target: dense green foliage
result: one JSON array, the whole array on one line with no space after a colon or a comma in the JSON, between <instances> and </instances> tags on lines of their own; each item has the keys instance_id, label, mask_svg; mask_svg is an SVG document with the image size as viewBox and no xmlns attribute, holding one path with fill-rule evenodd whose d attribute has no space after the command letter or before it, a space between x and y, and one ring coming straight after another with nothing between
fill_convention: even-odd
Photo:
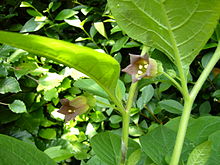
<instances>
[{"instance_id":1,"label":"dense green foliage","mask_svg":"<svg viewBox=\"0 0 220 165\"><path fill-rule=\"evenodd\" d=\"M2 44L0 50L0 133L14 137L35 146L59 164L78 164L82 165L107 164L115 165L120 158L120 139L122 118L118 111L114 111L115 105L106 94L114 88L117 80L117 73L109 75L108 67L103 64L104 68L97 68L93 70L89 68L97 65L93 60L93 56L87 61L82 58L82 63L74 67L84 73L92 72L89 76L95 80L90 79L73 69L74 58L69 65L65 66L56 61L34 55L40 55L46 48L55 50L55 55L62 50L52 44L53 40L44 38L44 45L40 44L38 50L31 50L31 43L34 37L22 43L18 38L19 43L26 45L30 44L29 52ZM109 54L119 62L122 68L128 65L129 53L140 54L142 48L143 38L149 38L135 33L141 33L143 26L148 29L155 28L155 26L149 27L144 26L148 21L156 22L150 18L142 22L143 25L135 26L131 28L126 19L120 22L119 17L119 28L106 4L108 2L101 0L80 1L31 0L23 2L19 0L4 0L0 5L0 30L5 30L39 35L71 42L77 45L86 46L102 52L96 54L103 56L103 60L108 59L104 53ZM139 92L135 96L137 101L133 105L131 112L131 119L129 127L129 142L128 155L129 165L146 165L151 164L166 165L170 160L175 140L175 136L178 129L179 117L183 110L183 99L181 94L167 77L161 75L155 78L139 80L138 88ZM145 41L155 47L148 50L152 58L161 61L167 73L174 78L178 78L175 65L171 62L175 62L175 50L182 52L181 60L183 67L191 65L187 76L190 89L205 67L212 56L218 43L219 37L219 31L218 26L210 39L209 37L212 33L218 17L219 2L212 0L212 5L203 4L196 9L201 10L211 6L214 11L213 17L204 21L199 19L200 15L193 17L191 21L194 27L185 37L173 41L171 35L177 35L175 21L168 25L165 18L160 20L165 22L163 25L164 31L162 39L155 43L150 40ZM197 164L218 165L220 161L219 149L220 127L219 109L220 91L220 74L219 64L217 64L203 86L194 104L180 163L190 165ZM64 98L71 100L80 95L94 96L96 100L96 105L86 113L76 117L75 121L64 123L64 117L56 111L61 107L60 100ZM124 104L127 100L129 87L131 79L128 74L122 73L116 89L117 98L121 98ZM113 13L121 17L127 6L120 2L122 7L121 11L113 11L119 1L111 0L109 5ZM199 33L197 37L205 38L201 43L189 39L199 27L208 33ZM142 19L141 4L137 4L139 8L131 13L130 19L139 14ZM114 59L108 58L116 64L110 70L119 70L119 67ZM78 47L70 47L66 51L74 53ZM84 65L88 65L87 71L79 68ZM192 47L193 52L184 52L187 48ZM88 49L87 53L95 54L94 50ZM107 90L99 88L104 83ZM196 1L190 1L192 8ZM181 47L182 43L187 43L185 47ZM140 137L140 143L134 142ZM112 78L113 84L107 80ZM127 28L134 31L126 32ZM208 20L212 24L205 24ZM127 36L122 29L131 37ZM202 52L198 53L203 46ZM65 42L60 43L66 46ZM6 38L7 34L1 38Z\"/></svg>"}]
</instances>

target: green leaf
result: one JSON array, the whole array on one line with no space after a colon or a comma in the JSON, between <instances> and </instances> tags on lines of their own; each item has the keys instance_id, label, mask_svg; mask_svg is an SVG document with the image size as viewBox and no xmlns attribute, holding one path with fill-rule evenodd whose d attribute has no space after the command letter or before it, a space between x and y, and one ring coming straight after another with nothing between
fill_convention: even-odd
<instances>
[{"instance_id":1,"label":"green leaf","mask_svg":"<svg viewBox=\"0 0 220 165\"><path fill-rule=\"evenodd\" d=\"M24 26L22 28L20 32L24 32L22 33L28 32L32 32L40 30L46 23L44 22L39 21L35 21L34 17L33 19L32 17L30 20L26 22Z\"/></svg>"},{"instance_id":2,"label":"green leaf","mask_svg":"<svg viewBox=\"0 0 220 165\"><path fill-rule=\"evenodd\" d=\"M161 107L163 109L171 113L178 114L182 114L183 109L183 105L178 102L174 100L163 100L158 103Z\"/></svg>"},{"instance_id":3,"label":"green leaf","mask_svg":"<svg viewBox=\"0 0 220 165\"><path fill-rule=\"evenodd\" d=\"M27 111L26 107L23 101L19 100L15 100L13 103L9 104L9 109L14 112L17 113L22 113L27 112Z\"/></svg>"},{"instance_id":4,"label":"green leaf","mask_svg":"<svg viewBox=\"0 0 220 165\"><path fill-rule=\"evenodd\" d=\"M112 115L109 119L112 124L116 124L122 121L122 117L118 115Z\"/></svg>"},{"instance_id":5,"label":"green leaf","mask_svg":"<svg viewBox=\"0 0 220 165\"><path fill-rule=\"evenodd\" d=\"M82 28L83 28L83 24L80 20L79 18L76 18L72 19L65 19L64 21L68 24L75 27Z\"/></svg>"},{"instance_id":6,"label":"green leaf","mask_svg":"<svg viewBox=\"0 0 220 165\"><path fill-rule=\"evenodd\" d=\"M212 149L211 154L206 164L207 165L219 165L220 163L220 151L219 153L220 147L220 130L217 131L213 133L209 136L208 141L210 141L212 144Z\"/></svg>"},{"instance_id":7,"label":"green leaf","mask_svg":"<svg viewBox=\"0 0 220 165\"><path fill-rule=\"evenodd\" d=\"M216 131L220 130L220 126L219 128L220 122L220 117L214 116L203 116L205 117L201 117L193 121L193 122L188 129L186 134L186 138L190 140L196 144L196 145L200 144L205 141L208 140L209 135L210 135Z\"/></svg>"},{"instance_id":8,"label":"green leaf","mask_svg":"<svg viewBox=\"0 0 220 165\"><path fill-rule=\"evenodd\" d=\"M74 157L78 160L88 159L90 156L88 153L89 149L90 150L92 149L87 145L89 144L86 144L78 142L75 142L72 144L71 151L72 152L74 153Z\"/></svg>"},{"instance_id":9,"label":"green leaf","mask_svg":"<svg viewBox=\"0 0 220 165\"><path fill-rule=\"evenodd\" d=\"M99 107L109 108L109 104L110 106L111 104L109 100L105 98L97 96L95 96L96 101L96 105Z\"/></svg>"},{"instance_id":10,"label":"green leaf","mask_svg":"<svg viewBox=\"0 0 220 165\"><path fill-rule=\"evenodd\" d=\"M41 129L39 132L39 136L45 139L55 139L56 137L56 130L53 128L47 128L45 129Z\"/></svg>"},{"instance_id":11,"label":"green leaf","mask_svg":"<svg viewBox=\"0 0 220 165\"><path fill-rule=\"evenodd\" d=\"M170 88L172 84L169 82L162 82L159 87L159 91L160 93L164 91L165 91Z\"/></svg>"},{"instance_id":12,"label":"green leaf","mask_svg":"<svg viewBox=\"0 0 220 165\"><path fill-rule=\"evenodd\" d=\"M120 50L127 42L129 38L130 37L125 36L123 37L116 41L116 42L113 46L111 50L111 53L109 54L111 54Z\"/></svg>"},{"instance_id":13,"label":"green leaf","mask_svg":"<svg viewBox=\"0 0 220 165\"><path fill-rule=\"evenodd\" d=\"M90 119L94 122L98 123L104 121L106 118L104 114L100 111L96 111L92 113L91 114Z\"/></svg>"},{"instance_id":14,"label":"green leaf","mask_svg":"<svg viewBox=\"0 0 220 165\"><path fill-rule=\"evenodd\" d=\"M27 52L21 49L16 49L10 56L8 59L8 62L11 63L18 61L21 57L28 54Z\"/></svg>"},{"instance_id":15,"label":"green leaf","mask_svg":"<svg viewBox=\"0 0 220 165\"><path fill-rule=\"evenodd\" d=\"M135 151L129 156L127 163L128 161L127 165L137 165L138 161L139 162L141 155L142 152L141 149L139 149Z\"/></svg>"},{"instance_id":16,"label":"green leaf","mask_svg":"<svg viewBox=\"0 0 220 165\"><path fill-rule=\"evenodd\" d=\"M8 44L26 50L31 53L46 57L55 61L63 64L69 67L72 67L85 74L96 81L111 97L111 98L115 98L115 90L117 83L119 75L120 69L119 63L113 58L103 53L98 52L89 48L84 47L69 43L69 42L62 41L48 38L34 35L24 35L15 33L0 31L0 43Z\"/></svg>"},{"instance_id":17,"label":"green leaf","mask_svg":"<svg viewBox=\"0 0 220 165\"><path fill-rule=\"evenodd\" d=\"M153 161L154 162L159 165L167 165L167 162L165 161L165 157L171 157L175 141L176 135L176 133L169 129L163 126L159 126L147 134L141 137L140 140L141 145L143 150ZM191 151L193 147L193 143L192 143L186 139L184 145L181 157L182 160L186 160L188 156L188 151Z\"/></svg>"},{"instance_id":18,"label":"green leaf","mask_svg":"<svg viewBox=\"0 0 220 165\"><path fill-rule=\"evenodd\" d=\"M220 15L220 0L209 0L211 1L203 0L186 0L182 1L170 0L133 0L108 0L109 6L121 29L125 31L131 38L141 42L145 45L153 47L158 49L165 53L175 64L180 60L181 66L187 68L198 54L210 37L214 30Z\"/></svg>"},{"instance_id":19,"label":"green leaf","mask_svg":"<svg viewBox=\"0 0 220 165\"><path fill-rule=\"evenodd\" d=\"M33 165L56 165L56 163L45 154L32 145L21 141L11 137L4 135L0 135L0 144L1 148L0 153L0 164L5 165L16 165L14 164L21 165L26 165L24 164Z\"/></svg>"},{"instance_id":20,"label":"green leaf","mask_svg":"<svg viewBox=\"0 0 220 165\"><path fill-rule=\"evenodd\" d=\"M24 75L25 75L32 71L33 70L37 69L37 67L38 67L36 63L32 62L28 62L30 63L21 63L17 66L16 67L15 72L14 70L15 75L17 78L18 79Z\"/></svg>"},{"instance_id":21,"label":"green leaf","mask_svg":"<svg viewBox=\"0 0 220 165\"><path fill-rule=\"evenodd\" d=\"M42 109L36 109L38 110L28 114L22 114L22 116L16 121L15 126L23 130L27 130L28 132L32 134L37 135L39 127L41 122L44 118L43 112Z\"/></svg>"},{"instance_id":22,"label":"green leaf","mask_svg":"<svg viewBox=\"0 0 220 165\"><path fill-rule=\"evenodd\" d=\"M41 16L43 15L36 10L32 9L27 9L26 12L30 15L34 17Z\"/></svg>"},{"instance_id":23,"label":"green leaf","mask_svg":"<svg viewBox=\"0 0 220 165\"><path fill-rule=\"evenodd\" d=\"M11 111L10 112L7 108L6 110L2 109L1 108L0 122L1 126L3 124L11 123L10 122L17 120L20 116L19 114L16 114Z\"/></svg>"},{"instance_id":24,"label":"green leaf","mask_svg":"<svg viewBox=\"0 0 220 165\"><path fill-rule=\"evenodd\" d=\"M143 87L140 91L142 92L140 97L138 98L137 102L137 106L139 109L143 109L144 105L146 105L152 98L154 94L154 89L152 85L150 85Z\"/></svg>"},{"instance_id":25,"label":"green leaf","mask_svg":"<svg viewBox=\"0 0 220 165\"><path fill-rule=\"evenodd\" d=\"M139 127L135 125L131 125L133 126L129 126L129 135L136 137L135 136L137 137L140 136L144 134L143 130Z\"/></svg>"},{"instance_id":26,"label":"green leaf","mask_svg":"<svg viewBox=\"0 0 220 165\"><path fill-rule=\"evenodd\" d=\"M20 91L21 91L18 81L13 77L8 77L4 79L0 79L0 92L1 94L10 93L8 92L12 93L16 93Z\"/></svg>"},{"instance_id":27,"label":"green leaf","mask_svg":"<svg viewBox=\"0 0 220 165\"><path fill-rule=\"evenodd\" d=\"M44 98L46 101L50 101L55 98L58 98L58 92L56 88L53 88L44 92Z\"/></svg>"},{"instance_id":28,"label":"green leaf","mask_svg":"<svg viewBox=\"0 0 220 165\"><path fill-rule=\"evenodd\" d=\"M93 137L91 140L92 147L95 153L99 158L101 160L107 164L110 165L114 165L118 164L118 163L120 156L121 136L114 134L110 132L103 132L105 133L100 133ZM134 142L133 140L129 140L128 149L128 158L135 150L139 149L139 147L138 143Z\"/></svg>"},{"instance_id":29,"label":"green leaf","mask_svg":"<svg viewBox=\"0 0 220 165\"><path fill-rule=\"evenodd\" d=\"M85 165L107 165L107 164L100 160L97 156L93 156Z\"/></svg>"},{"instance_id":30,"label":"green leaf","mask_svg":"<svg viewBox=\"0 0 220 165\"><path fill-rule=\"evenodd\" d=\"M75 15L76 13L77 15L77 12L71 9L64 9L59 13L58 14L55 18L55 20L63 20L71 17Z\"/></svg>"},{"instance_id":31,"label":"green leaf","mask_svg":"<svg viewBox=\"0 0 220 165\"><path fill-rule=\"evenodd\" d=\"M213 54L214 53L210 52L206 54L202 57L201 63L204 69L206 67L211 58L212 58Z\"/></svg>"},{"instance_id":32,"label":"green leaf","mask_svg":"<svg viewBox=\"0 0 220 165\"><path fill-rule=\"evenodd\" d=\"M174 131L175 132L177 132L179 127L179 122L181 117L179 115L178 117L171 119L165 124L166 127ZM192 127L191 126L194 122L195 121L197 120L191 117L190 118L188 123L188 127Z\"/></svg>"},{"instance_id":33,"label":"green leaf","mask_svg":"<svg viewBox=\"0 0 220 165\"><path fill-rule=\"evenodd\" d=\"M67 159L73 156L74 154L69 151L66 149L62 149L61 146L54 146L56 147L51 147L46 149L44 152L45 153L52 159L57 162L59 162Z\"/></svg>"},{"instance_id":34,"label":"green leaf","mask_svg":"<svg viewBox=\"0 0 220 165\"><path fill-rule=\"evenodd\" d=\"M187 165L206 165L206 163L210 156L211 148L211 143L210 141L206 141L201 144L195 147L195 149L190 153L187 163Z\"/></svg>"},{"instance_id":35,"label":"green leaf","mask_svg":"<svg viewBox=\"0 0 220 165\"><path fill-rule=\"evenodd\" d=\"M108 95L106 93L94 80L90 79L81 79L77 80L74 84L74 87L77 87L84 90L89 92L95 95L100 96L106 98L108 98Z\"/></svg>"},{"instance_id":36,"label":"green leaf","mask_svg":"<svg viewBox=\"0 0 220 165\"><path fill-rule=\"evenodd\" d=\"M22 1L20 5L20 7L27 7L34 8L30 3L23 1Z\"/></svg>"},{"instance_id":37,"label":"green leaf","mask_svg":"<svg viewBox=\"0 0 220 165\"><path fill-rule=\"evenodd\" d=\"M48 73L46 74L39 79L39 83L37 89L38 91L43 90L50 90L54 88L59 86L65 77L65 76L57 74L58 73Z\"/></svg>"},{"instance_id":38,"label":"green leaf","mask_svg":"<svg viewBox=\"0 0 220 165\"><path fill-rule=\"evenodd\" d=\"M8 72L6 68L3 64L1 64L0 69L0 77L6 77L8 74Z\"/></svg>"},{"instance_id":39,"label":"green leaf","mask_svg":"<svg viewBox=\"0 0 220 165\"><path fill-rule=\"evenodd\" d=\"M212 97L216 97L216 98L220 99L220 90L216 90L212 95Z\"/></svg>"},{"instance_id":40,"label":"green leaf","mask_svg":"<svg viewBox=\"0 0 220 165\"><path fill-rule=\"evenodd\" d=\"M139 161L136 165L156 165L143 151L141 154L141 157Z\"/></svg>"},{"instance_id":41,"label":"green leaf","mask_svg":"<svg viewBox=\"0 0 220 165\"><path fill-rule=\"evenodd\" d=\"M106 34L105 28L103 22L98 22L94 23L94 26L99 33L103 36L108 39L107 35Z\"/></svg>"},{"instance_id":42,"label":"green leaf","mask_svg":"<svg viewBox=\"0 0 220 165\"><path fill-rule=\"evenodd\" d=\"M209 114L209 113L211 110L211 106L209 101L206 101L204 102L200 105L199 110L200 115L205 115Z\"/></svg>"},{"instance_id":43,"label":"green leaf","mask_svg":"<svg viewBox=\"0 0 220 165\"><path fill-rule=\"evenodd\" d=\"M116 87L116 95L119 100L120 100L124 99L126 90L124 83L120 80L119 79Z\"/></svg>"}]
</instances>

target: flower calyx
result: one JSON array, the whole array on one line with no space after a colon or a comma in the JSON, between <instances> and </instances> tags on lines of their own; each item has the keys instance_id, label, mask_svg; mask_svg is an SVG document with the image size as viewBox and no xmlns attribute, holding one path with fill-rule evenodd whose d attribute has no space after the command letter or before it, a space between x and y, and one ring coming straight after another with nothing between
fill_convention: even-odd
<instances>
[{"instance_id":1,"label":"flower calyx","mask_svg":"<svg viewBox=\"0 0 220 165\"><path fill-rule=\"evenodd\" d=\"M149 56L145 54L144 56L139 55L129 54L130 56L130 64L125 68L122 71L127 73L131 75L132 75L132 81L133 83L143 78L148 78L155 77L157 74L157 63L155 59L149 58Z\"/></svg>"},{"instance_id":2,"label":"flower calyx","mask_svg":"<svg viewBox=\"0 0 220 165\"><path fill-rule=\"evenodd\" d=\"M65 99L61 99L60 101L62 105L60 109L59 108L58 112L65 115L65 122L67 122L71 120L74 120L76 116L84 113L88 111L90 107L88 103L87 97L83 96L77 96L77 97L70 101L71 100Z\"/></svg>"}]
</instances>

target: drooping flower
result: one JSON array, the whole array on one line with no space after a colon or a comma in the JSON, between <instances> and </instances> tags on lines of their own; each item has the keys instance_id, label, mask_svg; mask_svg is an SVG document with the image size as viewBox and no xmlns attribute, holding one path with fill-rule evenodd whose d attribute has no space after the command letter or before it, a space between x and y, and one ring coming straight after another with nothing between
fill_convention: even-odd
<instances>
[{"instance_id":1,"label":"drooping flower","mask_svg":"<svg viewBox=\"0 0 220 165\"><path fill-rule=\"evenodd\" d=\"M131 75L132 75L132 82L135 82L143 78L150 78L156 76L157 72L157 63L154 59L147 57L149 56L145 54L144 56L139 55L129 54L130 56L130 64L125 68L122 71L127 73Z\"/></svg>"},{"instance_id":2,"label":"drooping flower","mask_svg":"<svg viewBox=\"0 0 220 165\"><path fill-rule=\"evenodd\" d=\"M77 97L71 101L70 101L67 99L61 99L60 101L62 105L60 109L59 108L58 112L65 115L65 121L67 122L71 120L74 120L76 116L84 113L89 110L89 106L87 102L87 98L84 96L79 96Z\"/></svg>"}]
</instances>

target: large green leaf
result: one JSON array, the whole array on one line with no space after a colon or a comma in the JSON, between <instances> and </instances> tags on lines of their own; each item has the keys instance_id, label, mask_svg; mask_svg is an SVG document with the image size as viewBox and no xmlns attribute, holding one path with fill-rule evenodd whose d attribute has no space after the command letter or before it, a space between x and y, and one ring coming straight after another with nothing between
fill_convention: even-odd
<instances>
[{"instance_id":1,"label":"large green leaf","mask_svg":"<svg viewBox=\"0 0 220 165\"><path fill-rule=\"evenodd\" d=\"M193 121L193 123L188 127L186 135L186 138L193 142L193 143L197 145L207 140L208 140L209 135L210 135L215 132L219 130L220 130L220 117L214 116L203 116L205 117L201 117Z\"/></svg>"},{"instance_id":2,"label":"large green leaf","mask_svg":"<svg viewBox=\"0 0 220 165\"><path fill-rule=\"evenodd\" d=\"M110 165L114 165L118 164L118 163L120 156L121 136L114 134L110 132L103 132L105 133L100 133L94 136L91 140L92 147L94 151L99 158L101 160L107 164ZM128 149L128 157L135 151L141 147L135 141L131 140L129 140Z\"/></svg>"},{"instance_id":3,"label":"large green leaf","mask_svg":"<svg viewBox=\"0 0 220 165\"><path fill-rule=\"evenodd\" d=\"M205 165L210 156L211 148L211 142L209 141L205 141L205 142L199 145L193 150L189 156L189 158L187 162L187 165Z\"/></svg>"},{"instance_id":4,"label":"large green leaf","mask_svg":"<svg viewBox=\"0 0 220 165\"><path fill-rule=\"evenodd\" d=\"M155 163L159 165L166 165L168 162L165 160L169 160L171 156L175 142L176 134L175 132L163 126L161 126L148 133L140 138L140 142L143 150L150 158ZM186 139L184 145L183 150L181 156L181 160L184 161L187 159L188 155L188 154L193 148L193 143Z\"/></svg>"},{"instance_id":5,"label":"large green leaf","mask_svg":"<svg viewBox=\"0 0 220 165\"><path fill-rule=\"evenodd\" d=\"M210 135L208 141L210 141L212 144L212 149L211 154L208 161L207 161L206 165L219 165L220 163L220 151L219 153L220 149L220 130L217 131Z\"/></svg>"},{"instance_id":6,"label":"large green leaf","mask_svg":"<svg viewBox=\"0 0 220 165\"><path fill-rule=\"evenodd\" d=\"M59 40L52 39L40 36L32 35L25 35L9 32L0 31L0 43L7 44L19 48L23 49L31 53L38 55L43 56L63 64L67 66L72 67L94 79L107 93L114 97L115 90L117 82L119 76L120 68L119 63L113 58L103 53L98 52L86 47L79 46L71 43Z\"/></svg>"},{"instance_id":7,"label":"large green leaf","mask_svg":"<svg viewBox=\"0 0 220 165\"><path fill-rule=\"evenodd\" d=\"M210 37L214 30L220 15L220 0L182 0L184 1L176 0L108 0L109 6L120 27L131 37L141 42L146 45L154 47L165 53L173 62L180 61L183 68L188 67Z\"/></svg>"},{"instance_id":8,"label":"large green leaf","mask_svg":"<svg viewBox=\"0 0 220 165\"><path fill-rule=\"evenodd\" d=\"M21 141L11 137L4 135L0 135L0 164L3 165L56 165L56 163L45 154L32 145Z\"/></svg>"}]
</instances>

